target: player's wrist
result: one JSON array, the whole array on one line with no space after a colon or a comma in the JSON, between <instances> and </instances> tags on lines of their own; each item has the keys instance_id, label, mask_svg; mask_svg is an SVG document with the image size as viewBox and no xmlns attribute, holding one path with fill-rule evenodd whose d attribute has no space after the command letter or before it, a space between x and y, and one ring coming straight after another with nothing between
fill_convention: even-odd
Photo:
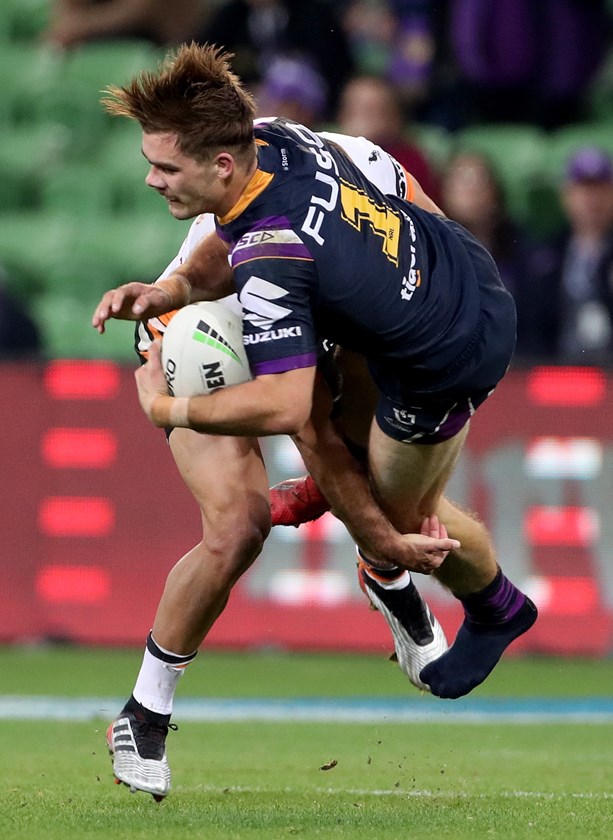
<instances>
[{"instance_id":1,"label":"player's wrist","mask_svg":"<svg viewBox=\"0 0 613 840\"><path fill-rule=\"evenodd\" d=\"M188 428L189 424L188 413L189 415L189 397L173 397L166 395L157 395L152 402L150 414L152 422L159 427Z\"/></svg>"},{"instance_id":2,"label":"player's wrist","mask_svg":"<svg viewBox=\"0 0 613 840\"><path fill-rule=\"evenodd\" d=\"M165 294L169 300L169 310L178 309L190 303L191 299L191 286L188 280L184 277L175 273L164 279L159 281L155 284L155 288Z\"/></svg>"}]
</instances>

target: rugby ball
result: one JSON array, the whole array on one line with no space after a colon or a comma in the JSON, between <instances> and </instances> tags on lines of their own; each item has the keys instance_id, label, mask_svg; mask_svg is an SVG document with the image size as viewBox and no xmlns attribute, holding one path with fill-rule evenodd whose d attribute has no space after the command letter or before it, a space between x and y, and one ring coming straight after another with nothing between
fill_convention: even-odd
<instances>
[{"instance_id":1,"label":"rugby ball","mask_svg":"<svg viewBox=\"0 0 613 840\"><path fill-rule=\"evenodd\" d=\"M162 341L162 364L171 395L181 397L209 394L218 389L242 383L252 378L243 343L242 319L222 303L216 301L190 304L182 308L172 318L164 333Z\"/></svg>"}]
</instances>

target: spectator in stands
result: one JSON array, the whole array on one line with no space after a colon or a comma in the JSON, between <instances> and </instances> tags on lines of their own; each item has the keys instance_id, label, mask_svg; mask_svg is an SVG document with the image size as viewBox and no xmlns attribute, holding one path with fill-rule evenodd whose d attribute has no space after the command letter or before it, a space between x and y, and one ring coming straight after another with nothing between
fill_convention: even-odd
<instances>
[{"instance_id":1,"label":"spectator in stands","mask_svg":"<svg viewBox=\"0 0 613 840\"><path fill-rule=\"evenodd\" d=\"M611 19L606 0L476 0L449 0L448 38L461 76L461 86L466 97L460 105L469 121L536 122L547 129L580 119L584 94L606 54L610 45Z\"/></svg>"},{"instance_id":2,"label":"spectator in stands","mask_svg":"<svg viewBox=\"0 0 613 840\"><path fill-rule=\"evenodd\" d=\"M503 282L515 299L518 318L518 332L515 359L520 362L528 353L525 344L525 313L530 304L529 299L525 299L528 250L528 235L508 212L503 186L490 159L484 154L474 151L459 151L448 162L441 179L441 207L448 215L462 224L484 245L494 258Z\"/></svg>"},{"instance_id":3,"label":"spectator in stands","mask_svg":"<svg viewBox=\"0 0 613 840\"><path fill-rule=\"evenodd\" d=\"M305 59L323 76L328 87L327 114L333 114L341 87L353 72L353 61L346 34L333 6L325 0L230 0L218 8L200 35L200 42L215 43L234 53L233 69L247 86L254 88L262 79L272 59L281 55Z\"/></svg>"},{"instance_id":4,"label":"spectator in stands","mask_svg":"<svg viewBox=\"0 0 613 840\"><path fill-rule=\"evenodd\" d=\"M376 143L400 162L417 180L426 193L430 195L436 203L439 199L439 186L437 177L424 154L410 138L409 123L402 109L399 96L392 83L382 78L371 76L359 76L349 80L342 93L336 123L338 130L342 133L354 136L364 136Z\"/></svg>"},{"instance_id":5,"label":"spectator in stands","mask_svg":"<svg viewBox=\"0 0 613 840\"><path fill-rule=\"evenodd\" d=\"M39 357L41 353L41 342L38 329L34 322L20 304L8 291L6 287L7 274L0 266L0 360L16 360L33 359Z\"/></svg>"},{"instance_id":6,"label":"spectator in stands","mask_svg":"<svg viewBox=\"0 0 613 840\"><path fill-rule=\"evenodd\" d=\"M441 8L448 0L389 0L385 2L374 2L370 0L352 0L344 11L343 20L360 73L384 76L392 82L405 106L414 108L428 96L437 49L438 23L442 19Z\"/></svg>"},{"instance_id":7,"label":"spectator in stands","mask_svg":"<svg viewBox=\"0 0 613 840\"><path fill-rule=\"evenodd\" d=\"M560 192L561 201L567 220L566 229L554 240L533 247L530 252L525 295L530 305L525 309L524 324L526 348L533 360L572 364L613 365L613 159L603 150L596 147L581 147L569 158Z\"/></svg>"},{"instance_id":8,"label":"spectator in stands","mask_svg":"<svg viewBox=\"0 0 613 840\"><path fill-rule=\"evenodd\" d=\"M45 39L58 46L65 48L73 47L90 41L107 38L127 37L147 39L157 45L173 45L196 38L204 25L210 8L210 0L112 0L56 0L52 8L50 24L44 35Z\"/></svg>"},{"instance_id":9,"label":"spectator in stands","mask_svg":"<svg viewBox=\"0 0 613 840\"><path fill-rule=\"evenodd\" d=\"M475 151L462 151L456 153L448 162L441 180L441 207L449 216L463 225L484 245L494 258L506 287L515 296L518 286L518 280L523 271L518 244L523 237L518 225L509 217L504 191L493 164L487 156Z\"/></svg>"},{"instance_id":10,"label":"spectator in stands","mask_svg":"<svg viewBox=\"0 0 613 840\"><path fill-rule=\"evenodd\" d=\"M255 89L258 117L283 116L313 128L317 128L325 109L327 98L327 86L322 76L305 60L281 56L271 62L260 85Z\"/></svg>"}]
</instances>

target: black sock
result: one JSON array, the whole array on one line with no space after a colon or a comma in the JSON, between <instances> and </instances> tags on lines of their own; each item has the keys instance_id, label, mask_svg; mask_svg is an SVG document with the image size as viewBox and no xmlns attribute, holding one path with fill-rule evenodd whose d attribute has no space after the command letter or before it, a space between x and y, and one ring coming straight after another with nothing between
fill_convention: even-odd
<instances>
[{"instance_id":1,"label":"black sock","mask_svg":"<svg viewBox=\"0 0 613 840\"><path fill-rule=\"evenodd\" d=\"M168 725L171 716L167 714L160 714L146 708L131 695L124 707L123 712L131 712L138 719L147 721L159 725Z\"/></svg>"},{"instance_id":2,"label":"black sock","mask_svg":"<svg viewBox=\"0 0 613 840\"><path fill-rule=\"evenodd\" d=\"M390 566L378 566L377 563L369 558L358 548L357 551L360 558L377 576L388 580L392 580L400 575L405 570L396 565Z\"/></svg>"}]
</instances>

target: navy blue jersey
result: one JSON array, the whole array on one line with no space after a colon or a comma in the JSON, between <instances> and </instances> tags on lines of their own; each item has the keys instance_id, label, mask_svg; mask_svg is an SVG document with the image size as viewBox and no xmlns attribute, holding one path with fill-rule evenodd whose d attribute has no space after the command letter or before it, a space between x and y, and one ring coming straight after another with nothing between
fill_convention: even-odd
<instances>
[{"instance_id":1,"label":"navy blue jersey","mask_svg":"<svg viewBox=\"0 0 613 840\"><path fill-rule=\"evenodd\" d=\"M246 347L254 374L281 372L315 364L318 342L322 337L366 356L375 368L400 366L407 375L432 383L458 359L471 344L483 318L478 265L483 267L483 257L496 270L485 250L477 262L454 223L423 210L405 200L381 193L341 148L302 126L281 119L255 125L255 135L258 148L258 169L240 200L227 216L218 219L218 234L231 245L231 258L237 290L244 310L244 330Z\"/></svg>"}]
</instances>

